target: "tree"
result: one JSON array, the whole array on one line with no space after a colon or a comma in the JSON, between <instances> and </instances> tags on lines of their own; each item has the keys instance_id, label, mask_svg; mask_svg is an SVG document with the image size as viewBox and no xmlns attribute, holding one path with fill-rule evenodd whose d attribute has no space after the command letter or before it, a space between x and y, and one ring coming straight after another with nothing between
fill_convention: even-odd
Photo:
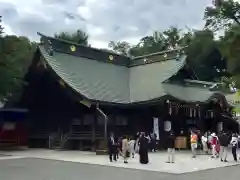
<instances>
[{"instance_id":1,"label":"tree","mask_svg":"<svg viewBox=\"0 0 240 180\"><path fill-rule=\"evenodd\" d=\"M2 16L0 16L0 36L3 32L3 28L1 24L2 20Z\"/></svg>"},{"instance_id":2,"label":"tree","mask_svg":"<svg viewBox=\"0 0 240 180\"><path fill-rule=\"evenodd\" d=\"M204 20L206 20L205 26L206 28L210 28L214 30L218 30L220 28L228 27L233 23L240 25L240 5L239 1L233 0L216 0L213 2L213 6L210 6L206 7L204 16Z\"/></svg>"},{"instance_id":3,"label":"tree","mask_svg":"<svg viewBox=\"0 0 240 180\"><path fill-rule=\"evenodd\" d=\"M214 34L212 31L208 30L200 30L193 32L193 35L187 34L185 39L189 39L187 45L188 45L186 49L187 58L187 62L188 68L193 71L195 75L199 80L206 81L218 81L220 80L222 76L228 75L227 70L227 63L226 59L222 56L221 52L219 49L219 42L214 39Z\"/></svg>"},{"instance_id":4,"label":"tree","mask_svg":"<svg viewBox=\"0 0 240 180\"><path fill-rule=\"evenodd\" d=\"M28 38L24 37L10 36L5 36L0 38L1 42L0 53L1 58L0 59L0 85L1 83L0 90L0 100L5 99L3 100L8 101L10 99L19 97L22 91L23 85L25 84L24 80L24 76L28 70L28 66L31 64L32 56L36 46L30 42Z\"/></svg>"},{"instance_id":5,"label":"tree","mask_svg":"<svg viewBox=\"0 0 240 180\"><path fill-rule=\"evenodd\" d=\"M73 33L64 32L58 33L60 34L55 34L55 37L58 38L69 41L79 44L87 46L89 45L88 42L88 38L89 38L88 34L81 30L77 30L77 31Z\"/></svg>"},{"instance_id":6,"label":"tree","mask_svg":"<svg viewBox=\"0 0 240 180\"><path fill-rule=\"evenodd\" d=\"M170 27L170 28L164 31L163 34L165 38L165 43L168 47L166 48L171 49L172 49L176 48L182 44L182 37L181 30L175 27Z\"/></svg>"},{"instance_id":7,"label":"tree","mask_svg":"<svg viewBox=\"0 0 240 180\"><path fill-rule=\"evenodd\" d=\"M109 48L113 50L113 51L123 55L127 55L125 56L129 55L129 50L131 46L128 42L125 41L119 42L110 41L108 45Z\"/></svg>"},{"instance_id":8,"label":"tree","mask_svg":"<svg viewBox=\"0 0 240 180\"><path fill-rule=\"evenodd\" d=\"M228 67L228 72L232 73L233 79L236 83L235 83L238 88L240 88L240 58L239 60L240 54L240 27L238 24L234 24L231 26L226 30L225 31L224 36L220 37L219 44L220 49L223 56L227 59Z\"/></svg>"}]
</instances>

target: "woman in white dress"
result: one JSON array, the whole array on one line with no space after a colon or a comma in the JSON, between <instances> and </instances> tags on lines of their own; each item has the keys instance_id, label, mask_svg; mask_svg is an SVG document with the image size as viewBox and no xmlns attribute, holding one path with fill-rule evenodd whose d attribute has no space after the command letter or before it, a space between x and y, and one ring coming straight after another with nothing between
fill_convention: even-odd
<instances>
[{"instance_id":1,"label":"woman in white dress","mask_svg":"<svg viewBox=\"0 0 240 180\"><path fill-rule=\"evenodd\" d=\"M132 157L133 159L135 155L135 151L136 143L135 141L132 137L129 142L129 147L128 145L129 149L129 152Z\"/></svg>"},{"instance_id":2,"label":"woman in white dress","mask_svg":"<svg viewBox=\"0 0 240 180\"><path fill-rule=\"evenodd\" d=\"M208 145L207 147L208 137L207 139L206 135L203 135L201 138L201 140L203 148L203 152L207 154L208 152Z\"/></svg>"}]
</instances>

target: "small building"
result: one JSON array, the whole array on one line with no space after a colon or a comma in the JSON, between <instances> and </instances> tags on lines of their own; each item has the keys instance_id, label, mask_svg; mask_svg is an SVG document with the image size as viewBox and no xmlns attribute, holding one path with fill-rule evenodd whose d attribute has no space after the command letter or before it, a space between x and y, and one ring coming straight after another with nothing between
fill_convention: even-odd
<instances>
[{"instance_id":1,"label":"small building","mask_svg":"<svg viewBox=\"0 0 240 180\"><path fill-rule=\"evenodd\" d=\"M5 108L0 108L0 149L5 148L11 148L24 147L28 146L27 139L28 139L27 135L26 118L27 110L23 109Z\"/></svg>"},{"instance_id":2,"label":"small building","mask_svg":"<svg viewBox=\"0 0 240 180\"><path fill-rule=\"evenodd\" d=\"M183 48L132 58L93 48L80 45L40 34L42 41L34 56L33 62L25 78L29 84L25 90L21 102L21 106L28 109L29 142L30 146L39 147L83 148L97 149L106 137L108 132L112 131L117 135L133 135L138 132L143 131L148 133L155 132L160 140L160 146L164 147L164 140L169 131L173 131L180 136L188 136L190 128L195 128L204 132L208 130L217 131L218 128L231 131L237 131L234 121L224 120L220 114L226 113L229 106L223 93L216 89L216 84L208 82L197 81L190 72L185 69L186 63L186 56Z\"/></svg>"}]
</instances>

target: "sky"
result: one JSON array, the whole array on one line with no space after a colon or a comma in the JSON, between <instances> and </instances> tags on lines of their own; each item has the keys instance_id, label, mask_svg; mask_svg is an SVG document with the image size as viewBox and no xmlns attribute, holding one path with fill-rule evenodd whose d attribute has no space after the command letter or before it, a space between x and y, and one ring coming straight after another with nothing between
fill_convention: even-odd
<instances>
[{"instance_id":1,"label":"sky","mask_svg":"<svg viewBox=\"0 0 240 180\"><path fill-rule=\"evenodd\" d=\"M120 41L124 40L134 44L142 37L152 34L152 32L156 30L163 31L171 26L175 26L183 29L187 27L196 29L198 28L202 28L204 24L203 20L204 10L206 6L211 4L213 0L0 0L0 14L3 19L3 25L7 34L13 34L27 36L32 40L38 41L39 39L37 32L40 32L46 35L52 36L54 34L62 31L73 32L78 29L83 30L88 33L90 38L89 40L91 45L98 48L106 48L109 41Z\"/></svg>"}]
</instances>

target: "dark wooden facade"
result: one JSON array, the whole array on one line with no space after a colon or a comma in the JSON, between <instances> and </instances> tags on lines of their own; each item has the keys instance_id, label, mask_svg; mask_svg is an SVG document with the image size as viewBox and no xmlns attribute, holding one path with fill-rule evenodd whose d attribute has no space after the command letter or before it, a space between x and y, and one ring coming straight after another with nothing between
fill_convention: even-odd
<instances>
[{"instance_id":1,"label":"dark wooden facade","mask_svg":"<svg viewBox=\"0 0 240 180\"><path fill-rule=\"evenodd\" d=\"M104 119L96 109L96 104L91 105L91 107L87 107L80 102L81 98L79 94L75 92L63 82L59 81L59 77L41 61L39 54L36 54L34 61L27 74L26 78L29 83L24 92L21 102L21 106L29 109L28 122L29 145L33 147L45 147L52 148L57 147L61 148L82 149L95 149L99 147L104 139ZM99 103L99 106L108 117L108 124L107 128L108 132L114 132L117 136L126 135L132 136L141 131L148 133L153 132L153 118L156 117L159 119L159 127L160 147L164 147L166 134L170 133L164 129L165 121L170 121L172 130L177 135L189 136L189 129L193 128L201 130L201 132L212 131L217 132L217 127L219 122L223 122L223 129L226 130L236 131L234 122L222 117L221 114L225 113L226 106L223 102L220 97L208 102L199 104L195 103L188 103L177 100L172 97L165 97L158 101L135 105L121 106L114 104L103 104Z\"/></svg>"}]
</instances>

